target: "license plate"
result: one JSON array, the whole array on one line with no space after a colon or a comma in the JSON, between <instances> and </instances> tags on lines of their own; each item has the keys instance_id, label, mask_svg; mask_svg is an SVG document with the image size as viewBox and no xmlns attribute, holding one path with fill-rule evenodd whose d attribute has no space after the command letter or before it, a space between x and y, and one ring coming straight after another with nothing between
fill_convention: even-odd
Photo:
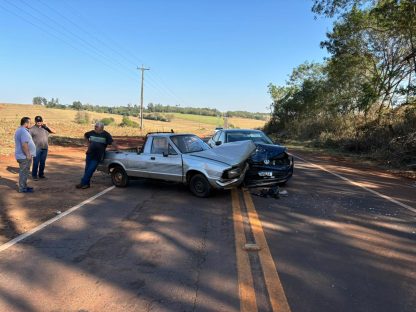
<instances>
[{"instance_id":1,"label":"license plate","mask_svg":"<svg viewBox=\"0 0 416 312\"><path fill-rule=\"evenodd\" d=\"M258 175L262 177L273 177L273 172L271 171L261 171L257 173L259 174Z\"/></svg>"}]
</instances>

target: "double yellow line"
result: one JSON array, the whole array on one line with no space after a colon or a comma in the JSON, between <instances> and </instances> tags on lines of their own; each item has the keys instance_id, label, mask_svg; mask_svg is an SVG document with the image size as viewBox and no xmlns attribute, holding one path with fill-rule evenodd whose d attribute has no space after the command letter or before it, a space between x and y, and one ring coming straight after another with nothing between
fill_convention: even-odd
<instances>
[{"instance_id":1,"label":"double yellow line","mask_svg":"<svg viewBox=\"0 0 416 312\"><path fill-rule=\"evenodd\" d=\"M273 259L265 237L263 229L253 202L250 194L247 189L243 189L243 200L246 208L250 226L256 243L260 248L258 254L262 268L263 276L270 302L273 312L290 312L290 308L279 277L277 272L276 265ZM241 209L239 191L236 189L231 189L234 226L239 289L240 307L240 312L254 312L258 311L255 291L253 281L253 277L248 252L243 248L247 242L244 227L244 222Z\"/></svg>"}]
</instances>

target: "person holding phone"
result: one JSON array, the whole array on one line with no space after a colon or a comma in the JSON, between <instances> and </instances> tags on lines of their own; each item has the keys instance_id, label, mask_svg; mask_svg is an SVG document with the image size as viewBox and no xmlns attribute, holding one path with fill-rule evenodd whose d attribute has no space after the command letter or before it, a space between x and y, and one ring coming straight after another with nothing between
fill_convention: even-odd
<instances>
[{"instance_id":1,"label":"person holding phone","mask_svg":"<svg viewBox=\"0 0 416 312\"><path fill-rule=\"evenodd\" d=\"M44 122L42 116L35 116L35 125L31 127L29 131L31 135L36 146L36 155L33 160L32 173L32 178L35 182L39 179L46 179L44 173L48 151L48 138L50 133L55 134L55 130L47 126Z\"/></svg>"}]
</instances>

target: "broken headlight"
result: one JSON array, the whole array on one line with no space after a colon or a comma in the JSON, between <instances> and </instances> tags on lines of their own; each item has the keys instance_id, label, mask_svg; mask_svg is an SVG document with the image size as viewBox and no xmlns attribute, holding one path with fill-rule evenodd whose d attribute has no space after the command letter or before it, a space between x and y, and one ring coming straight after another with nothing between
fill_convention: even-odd
<instances>
[{"instance_id":1,"label":"broken headlight","mask_svg":"<svg viewBox=\"0 0 416 312\"><path fill-rule=\"evenodd\" d=\"M225 177L229 179L235 178L241 175L241 169L239 168L232 168L234 169L227 170L224 174Z\"/></svg>"}]
</instances>

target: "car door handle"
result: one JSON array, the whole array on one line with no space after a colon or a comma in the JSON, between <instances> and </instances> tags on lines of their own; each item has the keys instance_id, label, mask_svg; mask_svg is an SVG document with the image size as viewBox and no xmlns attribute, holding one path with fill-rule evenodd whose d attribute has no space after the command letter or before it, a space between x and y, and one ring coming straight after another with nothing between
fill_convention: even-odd
<instances>
[{"instance_id":1,"label":"car door handle","mask_svg":"<svg viewBox=\"0 0 416 312\"><path fill-rule=\"evenodd\" d=\"M149 159L154 160L155 160L155 157L152 157Z\"/></svg>"}]
</instances>

